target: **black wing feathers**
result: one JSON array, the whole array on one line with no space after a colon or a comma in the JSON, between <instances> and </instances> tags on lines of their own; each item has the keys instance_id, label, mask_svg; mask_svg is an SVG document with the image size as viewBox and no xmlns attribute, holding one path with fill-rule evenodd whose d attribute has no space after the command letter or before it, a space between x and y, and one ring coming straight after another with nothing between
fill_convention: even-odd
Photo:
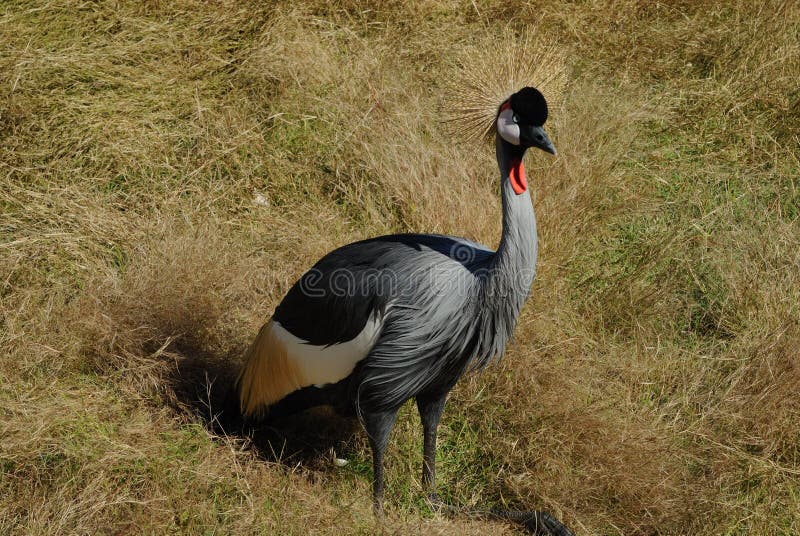
<instances>
[{"instance_id":1,"label":"black wing feathers","mask_svg":"<svg viewBox=\"0 0 800 536\"><path fill-rule=\"evenodd\" d=\"M446 236L434 235L402 234L379 237L346 245L331 252L320 260L296 282L276 309L273 318L292 334L314 345L329 345L353 340L363 329L372 314L382 315L393 293L398 291L392 278L401 270L424 269L424 266L415 265L412 258L424 248L438 252L449 260L454 258L467 264L481 260L492 253L477 245L476 254L460 260L458 253L473 244Z\"/></svg>"}]
</instances>

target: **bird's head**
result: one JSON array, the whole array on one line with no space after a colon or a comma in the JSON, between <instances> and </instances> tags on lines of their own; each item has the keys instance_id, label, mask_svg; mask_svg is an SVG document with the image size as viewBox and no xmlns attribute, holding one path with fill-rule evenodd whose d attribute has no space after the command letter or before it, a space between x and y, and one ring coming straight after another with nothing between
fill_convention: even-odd
<instances>
[{"instance_id":1,"label":"bird's head","mask_svg":"<svg viewBox=\"0 0 800 536\"><path fill-rule=\"evenodd\" d=\"M515 93L501 104L498 110L496 121L497 135L503 140L517 149L521 156L528 148L535 147L554 155L556 154L556 150L543 127L548 115L547 102L540 91L532 87L524 87Z\"/></svg>"},{"instance_id":2,"label":"bird's head","mask_svg":"<svg viewBox=\"0 0 800 536\"><path fill-rule=\"evenodd\" d=\"M498 140L498 150L503 149L508 167L508 180L515 194L519 195L527 191L527 180L522 160L527 148L535 147L552 154L556 155L556 150L543 128L548 113L546 101L541 92L531 87L525 87L512 95L500 105L495 122Z\"/></svg>"}]
</instances>

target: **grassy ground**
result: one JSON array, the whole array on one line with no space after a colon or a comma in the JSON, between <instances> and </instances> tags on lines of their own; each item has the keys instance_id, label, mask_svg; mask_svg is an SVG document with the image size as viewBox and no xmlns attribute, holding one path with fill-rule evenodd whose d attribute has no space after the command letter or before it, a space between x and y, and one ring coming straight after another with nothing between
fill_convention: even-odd
<instances>
[{"instance_id":1,"label":"grassy ground","mask_svg":"<svg viewBox=\"0 0 800 536\"><path fill-rule=\"evenodd\" d=\"M405 407L388 451L388 520L382 525L371 516L369 451L356 427L273 453L267 441L217 437L206 426L215 389L230 377L243 348L293 281L322 253L354 239L395 231L444 232L495 244L499 236L499 198L492 147L462 142L441 124L465 67L492 60L509 44L532 35L531 48L550 39L559 44L568 68L567 85L548 125L560 157L531 156L528 165L542 240L538 278L505 361L487 372L461 381L444 416L439 454L441 492L454 502L547 508L583 534L800 534L800 61L800 6L790 1L745 2L609 0L571 3L449 0L300 2L103 2L3 2L0 15L0 533L484 534L514 532L503 524L436 517L420 499L421 432L415 411ZM330 463L334 452L351 462L341 469ZM325 415L308 425L325 429Z\"/></svg>"}]
</instances>

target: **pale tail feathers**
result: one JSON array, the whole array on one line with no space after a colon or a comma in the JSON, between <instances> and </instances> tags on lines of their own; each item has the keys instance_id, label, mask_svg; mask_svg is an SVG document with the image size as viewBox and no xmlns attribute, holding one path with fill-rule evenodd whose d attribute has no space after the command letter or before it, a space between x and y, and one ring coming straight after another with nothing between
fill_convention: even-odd
<instances>
[{"instance_id":1,"label":"pale tail feathers","mask_svg":"<svg viewBox=\"0 0 800 536\"><path fill-rule=\"evenodd\" d=\"M326 346L312 345L289 332L277 321L271 320L264 325L246 353L244 364L237 381L241 412L246 417L261 417L268 407L296 390L313 385L320 386L338 382L352 373L357 363L367 356L377 340L382 327L382 318L372 315L361 333L351 340L343 343Z\"/></svg>"},{"instance_id":2,"label":"pale tail feathers","mask_svg":"<svg viewBox=\"0 0 800 536\"><path fill-rule=\"evenodd\" d=\"M302 387L306 384L302 371L290 354L274 328L274 321L270 321L264 325L246 353L244 364L237 381L241 412L246 417L259 417L268 406L278 401L288 394Z\"/></svg>"}]
</instances>

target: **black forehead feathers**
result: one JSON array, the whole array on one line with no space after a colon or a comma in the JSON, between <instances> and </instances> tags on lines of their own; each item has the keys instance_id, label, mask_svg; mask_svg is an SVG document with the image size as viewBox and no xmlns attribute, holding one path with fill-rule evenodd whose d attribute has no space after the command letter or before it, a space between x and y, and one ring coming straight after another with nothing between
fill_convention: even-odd
<instances>
[{"instance_id":1,"label":"black forehead feathers","mask_svg":"<svg viewBox=\"0 0 800 536\"><path fill-rule=\"evenodd\" d=\"M548 113L546 100L540 91L531 87L524 87L510 97L510 105L513 111L525 121L536 126L540 126L544 124L547 119Z\"/></svg>"}]
</instances>

